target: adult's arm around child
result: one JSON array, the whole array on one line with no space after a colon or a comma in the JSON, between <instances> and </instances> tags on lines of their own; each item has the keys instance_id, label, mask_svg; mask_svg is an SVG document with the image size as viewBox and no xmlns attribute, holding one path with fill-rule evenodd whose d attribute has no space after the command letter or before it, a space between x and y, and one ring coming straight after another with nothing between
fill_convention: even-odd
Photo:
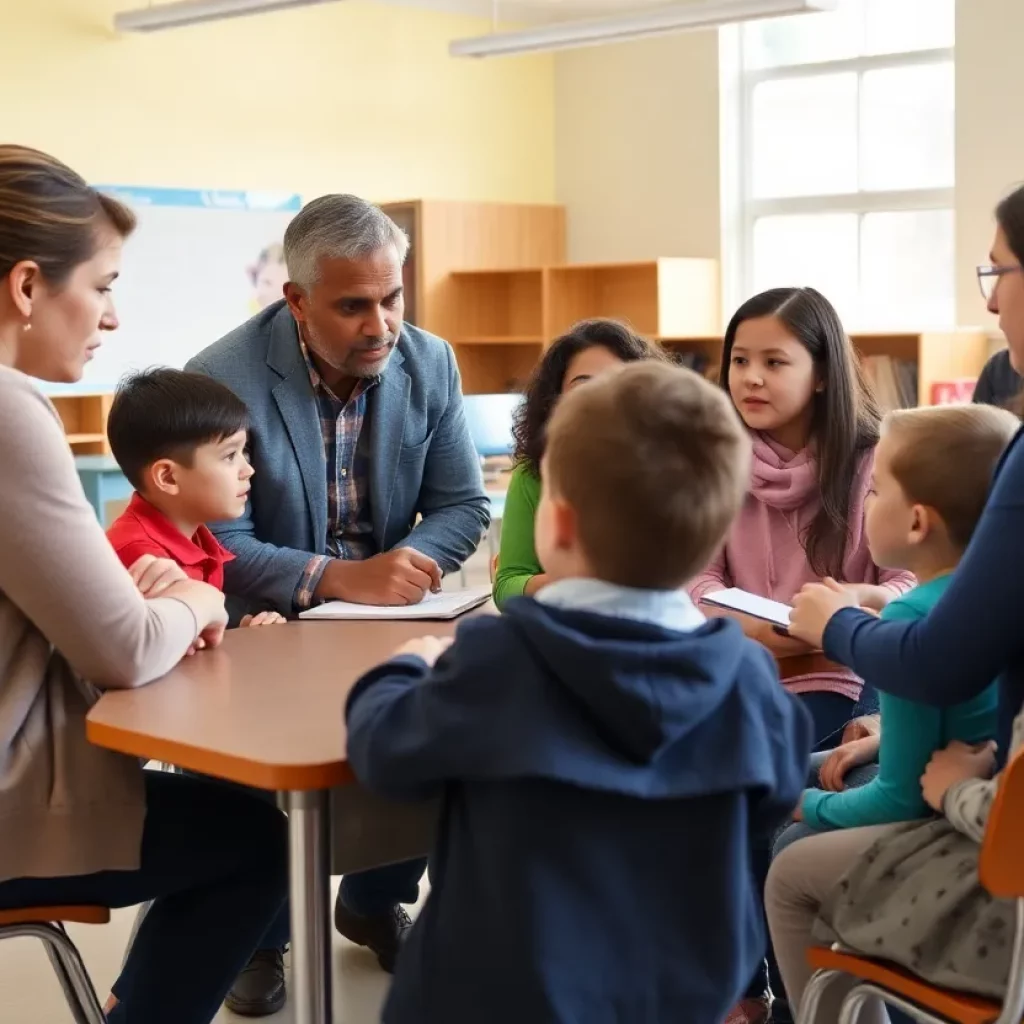
<instances>
[{"instance_id":1,"label":"adult's arm around child","mask_svg":"<svg viewBox=\"0 0 1024 1024\"><path fill-rule=\"evenodd\" d=\"M1020 610L1024 599L1024 447L1019 432L1005 456L977 529L947 591L926 618L915 622L883 622L856 609L844 609L831 618L824 632L824 650L830 658L848 666L886 693L936 706L950 706L978 696L1010 664L1024 657L1024 632L1020 628Z\"/></svg>"}]
</instances>

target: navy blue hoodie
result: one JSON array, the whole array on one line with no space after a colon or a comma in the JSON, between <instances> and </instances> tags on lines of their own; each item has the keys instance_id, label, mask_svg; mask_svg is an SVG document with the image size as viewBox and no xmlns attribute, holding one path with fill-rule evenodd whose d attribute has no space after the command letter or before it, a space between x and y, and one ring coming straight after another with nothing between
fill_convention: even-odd
<instances>
[{"instance_id":1,"label":"navy blue hoodie","mask_svg":"<svg viewBox=\"0 0 1024 1024\"><path fill-rule=\"evenodd\" d=\"M379 794L401 800L443 794L441 820L430 869L433 890L401 953L383 1021L395 1024L720 1024L765 952L761 904L750 868L751 839L786 819L805 785L812 730L808 714L780 685L774 661L762 647L744 638L736 623L718 618L689 633L518 598L501 617L480 616L461 623L456 641L431 670L418 657L399 657L363 676L348 701L348 758L360 782Z\"/></svg>"}]
</instances>

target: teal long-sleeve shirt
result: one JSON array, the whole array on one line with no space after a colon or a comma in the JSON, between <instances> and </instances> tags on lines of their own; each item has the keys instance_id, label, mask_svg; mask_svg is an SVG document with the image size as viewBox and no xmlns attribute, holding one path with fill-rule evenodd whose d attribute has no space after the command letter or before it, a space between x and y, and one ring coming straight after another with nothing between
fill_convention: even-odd
<instances>
[{"instance_id":1,"label":"teal long-sleeve shirt","mask_svg":"<svg viewBox=\"0 0 1024 1024\"><path fill-rule=\"evenodd\" d=\"M932 813L922 797L920 779L933 753L954 740L977 744L992 738L996 730L998 693L993 685L972 700L947 708L937 708L879 692L879 706L882 727L877 778L865 786L836 793L813 789L805 791L802 807L805 822L812 827L823 830L891 823L926 817ZM922 585L890 603L881 616L885 620L912 620L925 617L949 586L952 576L946 575Z\"/></svg>"},{"instance_id":2,"label":"teal long-sleeve shirt","mask_svg":"<svg viewBox=\"0 0 1024 1024\"><path fill-rule=\"evenodd\" d=\"M540 478L527 466L519 463L511 474L502 520L500 553L493 591L494 602L500 608L511 598L522 595L530 578L543 573L536 553L534 539L534 525L541 492Z\"/></svg>"}]
</instances>

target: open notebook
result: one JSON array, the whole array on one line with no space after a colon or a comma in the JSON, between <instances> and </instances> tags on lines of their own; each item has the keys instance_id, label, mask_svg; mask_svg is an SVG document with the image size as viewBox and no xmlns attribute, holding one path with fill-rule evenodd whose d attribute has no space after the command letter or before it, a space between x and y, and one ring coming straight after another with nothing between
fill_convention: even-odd
<instances>
[{"instance_id":1,"label":"open notebook","mask_svg":"<svg viewBox=\"0 0 1024 1024\"><path fill-rule=\"evenodd\" d=\"M329 602L301 613L299 618L309 620L450 620L485 603L491 596L490 585L433 594L429 593L416 605L395 607L358 604L342 601Z\"/></svg>"}]
</instances>

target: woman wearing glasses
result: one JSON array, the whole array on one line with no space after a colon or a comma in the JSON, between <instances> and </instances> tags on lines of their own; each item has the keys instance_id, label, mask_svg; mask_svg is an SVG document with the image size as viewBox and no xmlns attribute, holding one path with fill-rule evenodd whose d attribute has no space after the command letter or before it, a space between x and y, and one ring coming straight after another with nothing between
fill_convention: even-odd
<instances>
[{"instance_id":1,"label":"woman wearing glasses","mask_svg":"<svg viewBox=\"0 0 1024 1024\"><path fill-rule=\"evenodd\" d=\"M975 388L973 400L978 403L1007 407L1020 395L1024 381L1017 368L1024 367L1021 353L1016 354L1008 348L993 355L982 371ZM1019 277L1020 266L1016 261L1009 243L1007 231L1001 225L991 257L993 264L978 267L978 281L990 312L999 313L997 293L1001 279L1009 273ZM997 217L1001 223L1004 219L1013 217L1016 206L1013 195L1001 204ZM1011 262L1004 262L1008 257Z\"/></svg>"},{"instance_id":2,"label":"woman wearing glasses","mask_svg":"<svg viewBox=\"0 0 1024 1024\"><path fill-rule=\"evenodd\" d=\"M893 962L938 985L999 999L1005 989L1015 928L1012 903L993 899L979 884L976 865L998 778L989 778L1015 748L1010 740L1024 741L1024 656L1024 430L1016 435L997 469L986 507L969 547L945 595L926 618L912 622L884 622L858 609L847 595L820 584L808 585L796 598L789 631L873 683L881 692L946 708L974 697L999 679L998 755L956 744L934 755L922 779L924 799L942 816L925 822L824 834L795 843L775 860L768 880L766 904L775 949L791 1005L800 1006L809 977L805 948L835 940L857 952ZM1024 368L1024 191L1023 187L1004 199L996 210L997 229L990 264L977 270L984 294L1007 339L1011 362ZM838 982L829 987L816 1019L835 1021L844 987ZM877 1024L886 1018L877 1000L859 1019Z\"/></svg>"}]
</instances>

